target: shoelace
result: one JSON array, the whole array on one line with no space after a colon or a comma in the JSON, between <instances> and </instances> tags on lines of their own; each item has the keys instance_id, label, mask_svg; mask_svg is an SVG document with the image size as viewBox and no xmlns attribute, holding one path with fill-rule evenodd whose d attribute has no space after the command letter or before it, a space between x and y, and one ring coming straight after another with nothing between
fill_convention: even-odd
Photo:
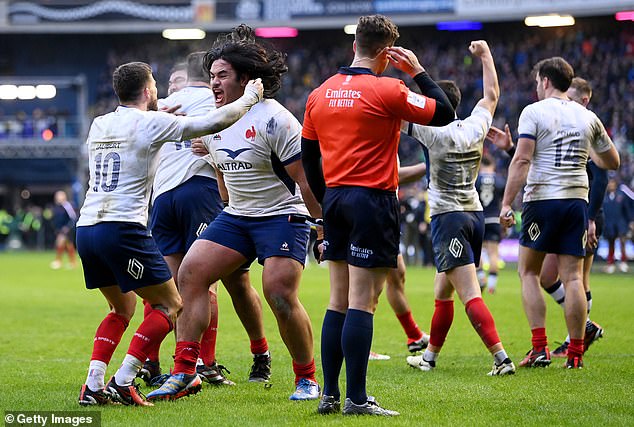
<instances>
[{"instance_id":1,"label":"shoelace","mask_svg":"<svg viewBox=\"0 0 634 427\"><path fill-rule=\"evenodd\" d=\"M141 392L139 388L139 384L133 381L132 386L135 390L137 394L141 396L144 400L147 400L146 395L142 392Z\"/></svg>"},{"instance_id":2,"label":"shoelace","mask_svg":"<svg viewBox=\"0 0 634 427\"><path fill-rule=\"evenodd\" d=\"M251 370L251 374L257 374L260 376L268 376L269 369L268 364L268 357L264 356L256 356L254 363Z\"/></svg>"},{"instance_id":3,"label":"shoelace","mask_svg":"<svg viewBox=\"0 0 634 427\"><path fill-rule=\"evenodd\" d=\"M231 373L225 366L220 364L216 364L216 369L218 373L222 376L226 376L225 373L227 374L231 374Z\"/></svg>"}]
</instances>

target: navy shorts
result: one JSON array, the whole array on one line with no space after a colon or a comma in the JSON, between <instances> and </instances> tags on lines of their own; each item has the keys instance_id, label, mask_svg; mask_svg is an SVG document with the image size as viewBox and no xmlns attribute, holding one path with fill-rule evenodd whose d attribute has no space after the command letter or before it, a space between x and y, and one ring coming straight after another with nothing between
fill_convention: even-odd
<instances>
[{"instance_id":1,"label":"navy shorts","mask_svg":"<svg viewBox=\"0 0 634 427\"><path fill-rule=\"evenodd\" d=\"M361 187L338 187L326 189L323 204L324 225L325 241L324 260L345 261L350 265L365 268L376 268L381 267L396 268L399 249L399 205L395 192Z\"/></svg>"},{"instance_id":2,"label":"navy shorts","mask_svg":"<svg viewBox=\"0 0 634 427\"><path fill-rule=\"evenodd\" d=\"M201 176L194 176L177 187L158 196L153 205L150 218L150 230L162 254L166 256L178 253L186 253L196 239L208 225L223 209L223 204L218 189L217 181L212 178Z\"/></svg>"},{"instance_id":3,"label":"navy shorts","mask_svg":"<svg viewBox=\"0 0 634 427\"><path fill-rule=\"evenodd\" d=\"M431 217L432 244L437 271L444 272L460 266L472 264L479 265L484 234L484 217L482 212L448 212Z\"/></svg>"},{"instance_id":4,"label":"navy shorts","mask_svg":"<svg viewBox=\"0 0 634 427\"><path fill-rule=\"evenodd\" d=\"M211 241L240 252L248 260L243 268L251 264L253 260L257 258L260 264L264 264L265 259L274 256L292 258L304 265L306 258L310 226L306 224L288 222L288 214L275 216L255 217L237 216L222 212L201 235L200 238Z\"/></svg>"},{"instance_id":5,"label":"navy shorts","mask_svg":"<svg viewBox=\"0 0 634 427\"><path fill-rule=\"evenodd\" d=\"M136 223L120 222L103 222L90 226L83 226L77 227L77 250L82 262L86 286L89 289L118 285L123 292L128 292L142 287L156 285L166 282L172 277L169 269L155 242L146 227Z\"/></svg>"},{"instance_id":6,"label":"navy shorts","mask_svg":"<svg viewBox=\"0 0 634 427\"><path fill-rule=\"evenodd\" d=\"M557 199L528 202L523 204L520 240L521 245L541 252L579 256L585 256L585 249L587 238L587 225L588 221L587 204L583 199Z\"/></svg>"},{"instance_id":7,"label":"navy shorts","mask_svg":"<svg viewBox=\"0 0 634 427\"><path fill-rule=\"evenodd\" d=\"M612 216L610 221L606 221L604 225L603 232L604 237L609 240L614 240L621 236L626 236L628 231L628 225L627 221L623 218L615 218Z\"/></svg>"},{"instance_id":8,"label":"navy shorts","mask_svg":"<svg viewBox=\"0 0 634 427\"><path fill-rule=\"evenodd\" d=\"M499 223L485 223L484 230L484 242L490 241L500 243L502 235L501 226Z\"/></svg>"}]
</instances>

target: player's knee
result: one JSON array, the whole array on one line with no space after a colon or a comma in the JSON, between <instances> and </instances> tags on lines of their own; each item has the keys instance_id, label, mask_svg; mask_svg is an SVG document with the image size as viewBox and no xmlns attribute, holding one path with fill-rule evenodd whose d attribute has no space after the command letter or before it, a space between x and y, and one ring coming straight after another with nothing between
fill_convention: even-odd
<instances>
[{"instance_id":1,"label":"player's knee","mask_svg":"<svg viewBox=\"0 0 634 427\"><path fill-rule=\"evenodd\" d=\"M134 316L136 304L136 298L133 305L130 303L122 304L119 306L113 306L111 311L119 316L123 317L129 322L132 318Z\"/></svg>"},{"instance_id":2,"label":"player's knee","mask_svg":"<svg viewBox=\"0 0 634 427\"><path fill-rule=\"evenodd\" d=\"M273 310L280 312L285 312L290 310L294 301L297 297L292 287L277 284L272 286L265 286L263 290L264 295L267 301Z\"/></svg>"}]
</instances>

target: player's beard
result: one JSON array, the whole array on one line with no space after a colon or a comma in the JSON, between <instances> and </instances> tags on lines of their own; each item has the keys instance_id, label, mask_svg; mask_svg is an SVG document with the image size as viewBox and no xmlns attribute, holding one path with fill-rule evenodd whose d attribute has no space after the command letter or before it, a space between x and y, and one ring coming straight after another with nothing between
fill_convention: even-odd
<instances>
[{"instance_id":1,"label":"player's beard","mask_svg":"<svg viewBox=\"0 0 634 427\"><path fill-rule=\"evenodd\" d=\"M151 111L158 111L158 99L159 98L155 97L149 101L147 108Z\"/></svg>"}]
</instances>

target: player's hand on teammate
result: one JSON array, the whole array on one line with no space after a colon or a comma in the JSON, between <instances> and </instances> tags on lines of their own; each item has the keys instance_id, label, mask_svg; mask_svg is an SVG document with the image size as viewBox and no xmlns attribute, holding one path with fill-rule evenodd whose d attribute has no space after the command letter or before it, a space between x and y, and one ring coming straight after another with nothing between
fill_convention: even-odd
<instances>
[{"instance_id":1,"label":"player's hand on teammate","mask_svg":"<svg viewBox=\"0 0 634 427\"><path fill-rule=\"evenodd\" d=\"M504 131L494 126L491 126L487 134L486 139L492 143L499 148L506 151L510 150L514 145L509 125L505 124Z\"/></svg>"},{"instance_id":2,"label":"player's hand on teammate","mask_svg":"<svg viewBox=\"0 0 634 427\"><path fill-rule=\"evenodd\" d=\"M500 219L500 223L502 226L507 228L512 226L512 225L516 224L515 216L514 212L510 206L506 205L502 206L499 218Z\"/></svg>"},{"instance_id":3,"label":"player's hand on teammate","mask_svg":"<svg viewBox=\"0 0 634 427\"><path fill-rule=\"evenodd\" d=\"M477 57L481 57L487 54L491 54L490 48L485 40L477 40L471 42L469 48L469 52L470 50L471 54Z\"/></svg>"},{"instance_id":4,"label":"player's hand on teammate","mask_svg":"<svg viewBox=\"0 0 634 427\"><path fill-rule=\"evenodd\" d=\"M192 152L197 155L202 156L209 154L209 153L201 138L195 138L191 140L192 145L191 146Z\"/></svg>"},{"instance_id":5,"label":"player's hand on teammate","mask_svg":"<svg viewBox=\"0 0 634 427\"><path fill-rule=\"evenodd\" d=\"M159 111L181 116L185 116L187 114L183 112L177 112L182 106L181 104L177 104L175 105L170 107L166 106L161 107Z\"/></svg>"},{"instance_id":6,"label":"player's hand on teammate","mask_svg":"<svg viewBox=\"0 0 634 427\"><path fill-rule=\"evenodd\" d=\"M253 104L255 104L263 99L263 93L264 89L262 80L259 78L253 80L249 80L245 88L244 95L252 96Z\"/></svg>"},{"instance_id":7,"label":"player's hand on teammate","mask_svg":"<svg viewBox=\"0 0 634 427\"><path fill-rule=\"evenodd\" d=\"M419 62L415 54L411 50L396 46L386 48L388 61L395 67L413 77L425 70Z\"/></svg>"}]
</instances>

